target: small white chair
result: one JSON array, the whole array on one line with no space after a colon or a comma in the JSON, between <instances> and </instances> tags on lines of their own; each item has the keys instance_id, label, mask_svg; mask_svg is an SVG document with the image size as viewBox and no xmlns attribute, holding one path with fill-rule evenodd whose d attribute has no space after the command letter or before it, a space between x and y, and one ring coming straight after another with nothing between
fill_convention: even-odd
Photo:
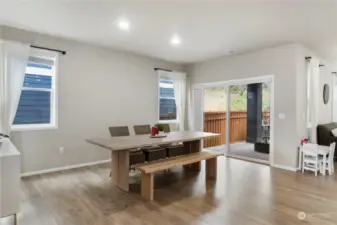
<instances>
[{"instance_id":1,"label":"small white chair","mask_svg":"<svg viewBox=\"0 0 337 225\"><path fill-rule=\"evenodd\" d=\"M335 142L334 142L330 144L329 150L329 154L328 158L326 162L326 170L328 170L329 174L329 175L333 175L331 174L334 173L334 156L336 144ZM322 171L324 168L324 163L323 159L320 159L320 165ZM324 170L323 174L325 172Z\"/></svg>"},{"instance_id":2,"label":"small white chair","mask_svg":"<svg viewBox=\"0 0 337 225\"><path fill-rule=\"evenodd\" d=\"M318 151L319 153L319 146L316 144L304 144L302 148L303 159L302 162L302 172L303 174L305 170L307 170L315 172L315 176L317 176L318 171L320 171L321 166L320 168L321 160L320 162Z\"/></svg>"}]
</instances>

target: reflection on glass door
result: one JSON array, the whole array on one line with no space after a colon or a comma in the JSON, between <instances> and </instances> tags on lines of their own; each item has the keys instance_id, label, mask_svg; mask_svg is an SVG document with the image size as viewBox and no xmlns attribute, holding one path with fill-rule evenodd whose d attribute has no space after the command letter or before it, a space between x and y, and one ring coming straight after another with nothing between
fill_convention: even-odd
<instances>
[{"instance_id":1,"label":"reflection on glass door","mask_svg":"<svg viewBox=\"0 0 337 225\"><path fill-rule=\"evenodd\" d=\"M227 100L226 87L209 87L204 89L204 132L217 133L221 135L217 137L207 138L204 142L204 148L208 148L212 147L213 150L217 149L222 151L226 151L226 114Z\"/></svg>"},{"instance_id":2,"label":"reflection on glass door","mask_svg":"<svg viewBox=\"0 0 337 225\"><path fill-rule=\"evenodd\" d=\"M247 85L234 85L230 87L230 123L229 121L230 138L229 153L233 154L237 154L241 150L246 147L247 125Z\"/></svg>"},{"instance_id":3,"label":"reflection on glass door","mask_svg":"<svg viewBox=\"0 0 337 225\"><path fill-rule=\"evenodd\" d=\"M270 128L269 123L270 93L269 88L267 83L252 83L254 84L240 85L234 85L230 87L230 124L229 122L230 137L229 154L234 155L268 161L269 159L269 132Z\"/></svg>"}]
</instances>

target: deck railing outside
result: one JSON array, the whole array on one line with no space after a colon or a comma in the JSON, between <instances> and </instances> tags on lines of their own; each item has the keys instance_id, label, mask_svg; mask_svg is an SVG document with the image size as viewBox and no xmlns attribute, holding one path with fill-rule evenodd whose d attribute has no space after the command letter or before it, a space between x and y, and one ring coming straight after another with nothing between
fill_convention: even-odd
<instances>
[{"instance_id":1,"label":"deck railing outside","mask_svg":"<svg viewBox=\"0 0 337 225\"><path fill-rule=\"evenodd\" d=\"M216 137L208 138L204 140L204 147L211 147L219 145L223 145L226 144L226 121L227 115L225 111L213 111L209 112L204 112L204 131L207 132L218 133L222 135ZM230 143L232 143L245 140L247 133L247 111L230 111L230 128L231 132ZM263 112L263 119L269 119L269 112Z\"/></svg>"}]
</instances>

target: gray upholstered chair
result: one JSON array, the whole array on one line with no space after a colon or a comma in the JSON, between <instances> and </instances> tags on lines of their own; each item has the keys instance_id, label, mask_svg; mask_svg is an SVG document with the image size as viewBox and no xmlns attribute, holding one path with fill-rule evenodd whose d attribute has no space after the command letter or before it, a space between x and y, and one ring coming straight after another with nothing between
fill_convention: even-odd
<instances>
[{"instance_id":1,"label":"gray upholstered chair","mask_svg":"<svg viewBox=\"0 0 337 225\"><path fill-rule=\"evenodd\" d=\"M134 131L136 135L152 134L151 133L151 127L148 123L147 125L135 125L134 127Z\"/></svg>"},{"instance_id":2,"label":"gray upholstered chair","mask_svg":"<svg viewBox=\"0 0 337 225\"><path fill-rule=\"evenodd\" d=\"M129 131L128 126L119 126L115 127L109 127L109 131L112 137L128 136L130 135Z\"/></svg>"},{"instance_id":3,"label":"gray upholstered chair","mask_svg":"<svg viewBox=\"0 0 337 225\"><path fill-rule=\"evenodd\" d=\"M145 156L143 153L142 149L141 149L135 148L137 149L130 149L129 152L129 160L131 166L133 164L145 162ZM129 131L128 126L119 126L115 127L109 127L109 131L112 137L119 137L126 136L130 136L130 132ZM110 171L110 175L111 177L111 173Z\"/></svg>"}]
</instances>

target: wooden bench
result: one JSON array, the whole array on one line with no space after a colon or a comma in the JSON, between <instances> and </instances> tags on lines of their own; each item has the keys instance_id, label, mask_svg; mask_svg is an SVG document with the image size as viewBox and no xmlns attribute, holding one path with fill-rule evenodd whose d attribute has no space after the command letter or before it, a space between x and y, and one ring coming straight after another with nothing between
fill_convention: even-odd
<instances>
[{"instance_id":1,"label":"wooden bench","mask_svg":"<svg viewBox=\"0 0 337 225\"><path fill-rule=\"evenodd\" d=\"M148 200L153 200L154 192L154 184L153 173L161 171L180 166L185 166L185 167L203 160L206 160L206 179L216 180L217 172L217 157L223 155L223 153L216 152L212 151L203 151L201 152L193 153L186 155L169 158L164 160L160 160L153 162L135 165L132 167L138 169L142 172L141 177L141 196Z\"/></svg>"}]
</instances>

